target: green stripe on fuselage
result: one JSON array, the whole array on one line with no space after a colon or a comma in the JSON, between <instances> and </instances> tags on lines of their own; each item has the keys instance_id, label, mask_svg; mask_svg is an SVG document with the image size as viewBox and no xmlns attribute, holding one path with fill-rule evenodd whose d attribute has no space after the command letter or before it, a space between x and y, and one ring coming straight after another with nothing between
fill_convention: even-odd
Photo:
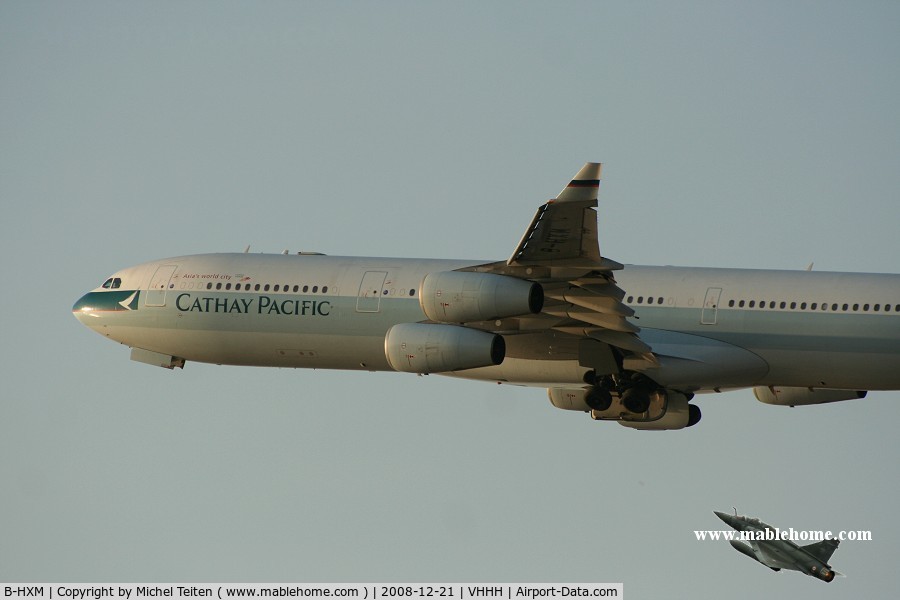
<instances>
[{"instance_id":1,"label":"green stripe on fuselage","mask_svg":"<svg viewBox=\"0 0 900 600\"><path fill-rule=\"evenodd\" d=\"M87 293L74 304L72 310L74 312L99 312L122 311L133 311L138 309L140 297L140 291L136 290L113 290L107 291L95 291Z\"/></svg>"}]
</instances>

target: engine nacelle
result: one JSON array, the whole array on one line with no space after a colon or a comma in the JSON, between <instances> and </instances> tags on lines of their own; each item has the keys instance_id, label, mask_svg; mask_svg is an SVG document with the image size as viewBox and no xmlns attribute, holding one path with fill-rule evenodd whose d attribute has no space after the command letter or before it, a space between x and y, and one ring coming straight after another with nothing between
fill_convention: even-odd
<instances>
[{"instance_id":1,"label":"engine nacelle","mask_svg":"<svg viewBox=\"0 0 900 600\"><path fill-rule=\"evenodd\" d=\"M487 332L453 325L437 324L406 323L392 326L385 336L385 354L390 365L395 371L418 373L436 373L454 371L501 364L505 356L505 342L502 336Z\"/></svg>"},{"instance_id":2,"label":"engine nacelle","mask_svg":"<svg viewBox=\"0 0 900 600\"><path fill-rule=\"evenodd\" d=\"M666 397L665 413L659 419L642 421L622 419L618 421L622 426L640 430L676 430L695 425L700 420L701 416L699 407L689 404L688 398L683 394L671 391L665 391Z\"/></svg>"},{"instance_id":3,"label":"engine nacelle","mask_svg":"<svg viewBox=\"0 0 900 600\"><path fill-rule=\"evenodd\" d=\"M430 320L445 323L461 323L490 320L540 312L543 306L543 289L539 284L511 277L484 273L448 271L428 274L422 281L419 295L420 305Z\"/></svg>"},{"instance_id":4,"label":"engine nacelle","mask_svg":"<svg viewBox=\"0 0 900 600\"><path fill-rule=\"evenodd\" d=\"M592 410L586 401L586 397L588 390L581 388L548 388L547 390L550 401L553 406L560 409L585 412Z\"/></svg>"},{"instance_id":5,"label":"engine nacelle","mask_svg":"<svg viewBox=\"0 0 900 600\"><path fill-rule=\"evenodd\" d=\"M753 393L758 400L766 404L786 406L809 405L864 398L868 392L859 390L816 389L810 388L765 386L753 387Z\"/></svg>"}]
</instances>

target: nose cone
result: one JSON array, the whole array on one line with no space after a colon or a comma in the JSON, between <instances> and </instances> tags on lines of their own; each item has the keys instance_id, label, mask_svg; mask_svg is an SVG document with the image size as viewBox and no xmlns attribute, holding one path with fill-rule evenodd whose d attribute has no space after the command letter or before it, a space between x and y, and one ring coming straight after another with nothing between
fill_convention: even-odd
<instances>
[{"instance_id":1,"label":"nose cone","mask_svg":"<svg viewBox=\"0 0 900 600\"><path fill-rule=\"evenodd\" d=\"M72 308L73 315L81 322L86 325L91 325L86 321L92 317L96 318L96 307L92 300L93 293L87 293L77 300L74 304Z\"/></svg>"},{"instance_id":2,"label":"nose cone","mask_svg":"<svg viewBox=\"0 0 900 600\"><path fill-rule=\"evenodd\" d=\"M738 518L733 515L717 511L713 511L715 515L724 522L731 527L735 529L740 529L740 522Z\"/></svg>"}]
</instances>

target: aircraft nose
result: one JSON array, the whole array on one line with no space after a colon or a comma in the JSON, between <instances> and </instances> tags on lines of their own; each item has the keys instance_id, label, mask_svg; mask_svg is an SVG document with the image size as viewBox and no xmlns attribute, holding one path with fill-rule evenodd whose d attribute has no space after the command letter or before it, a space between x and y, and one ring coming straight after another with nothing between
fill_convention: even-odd
<instances>
[{"instance_id":1,"label":"aircraft nose","mask_svg":"<svg viewBox=\"0 0 900 600\"><path fill-rule=\"evenodd\" d=\"M721 512L717 511L713 511L716 516L721 520L730 526L735 527L734 522L735 524L735 517L726 513Z\"/></svg>"},{"instance_id":2,"label":"aircraft nose","mask_svg":"<svg viewBox=\"0 0 900 600\"><path fill-rule=\"evenodd\" d=\"M95 308L91 300L92 294L90 293L85 294L75 302L72 308L73 315L81 322L87 324L84 319L91 317L96 317L95 312Z\"/></svg>"}]
</instances>

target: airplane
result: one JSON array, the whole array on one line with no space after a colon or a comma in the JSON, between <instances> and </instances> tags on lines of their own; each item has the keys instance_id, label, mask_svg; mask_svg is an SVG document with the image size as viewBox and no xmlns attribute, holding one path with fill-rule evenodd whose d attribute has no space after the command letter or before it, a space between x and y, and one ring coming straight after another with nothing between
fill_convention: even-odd
<instances>
[{"instance_id":1,"label":"airplane","mask_svg":"<svg viewBox=\"0 0 900 600\"><path fill-rule=\"evenodd\" d=\"M599 253L597 211L601 163L587 163L556 198L541 205L509 259L497 261L342 257L310 252L267 254L225 253L182 256L149 262L118 271L75 303L72 311L80 322L103 336L131 348L131 359L171 369L192 361L214 364L441 374L503 384L546 387L551 405L639 430L672 430L693 426L701 419L700 407L690 402L696 395L750 387L763 403L786 406L810 405L865 397L868 390L900 390L900 275L856 273L623 265Z\"/></svg>"},{"instance_id":2,"label":"airplane","mask_svg":"<svg viewBox=\"0 0 900 600\"><path fill-rule=\"evenodd\" d=\"M782 539L783 531L779 532L771 526L757 519L714 511L715 515L735 530L749 533L758 539L749 539L747 544L737 540L728 540L733 548L777 572L783 569L794 570L830 583L835 577L843 575L832 569L828 562L840 543L838 539L829 539L801 546L788 539Z\"/></svg>"}]
</instances>

